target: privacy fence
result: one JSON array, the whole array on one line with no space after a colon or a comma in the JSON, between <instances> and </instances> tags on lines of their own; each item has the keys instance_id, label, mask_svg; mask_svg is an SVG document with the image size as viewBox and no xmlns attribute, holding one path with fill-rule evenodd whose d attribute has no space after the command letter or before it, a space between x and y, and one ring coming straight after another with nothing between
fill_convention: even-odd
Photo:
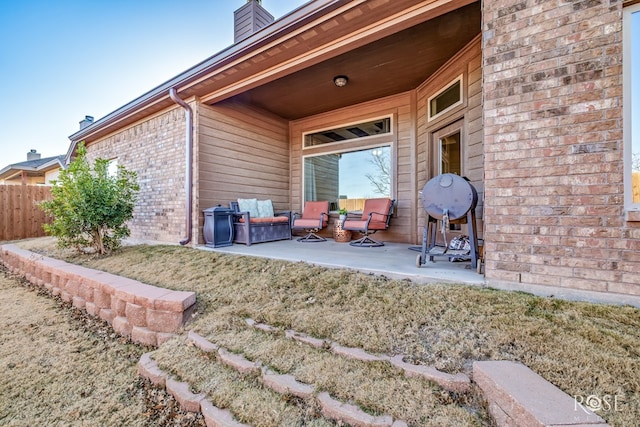
<instances>
[{"instance_id":1,"label":"privacy fence","mask_svg":"<svg viewBox=\"0 0 640 427\"><path fill-rule=\"evenodd\" d=\"M0 241L45 236L42 225L50 220L38 205L41 201L46 200L51 198L51 188L47 186L25 185L4 185L0 184Z\"/></svg>"}]
</instances>

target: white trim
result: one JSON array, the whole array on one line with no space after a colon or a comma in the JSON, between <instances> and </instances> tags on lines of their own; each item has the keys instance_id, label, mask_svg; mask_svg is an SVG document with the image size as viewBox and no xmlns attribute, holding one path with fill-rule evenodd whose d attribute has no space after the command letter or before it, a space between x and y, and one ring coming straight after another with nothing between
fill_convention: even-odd
<instances>
[{"instance_id":1,"label":"white trim","mask_svg":"<svg viewBox=\"0 0 640 427\"><path fill-rule=\"evenodd\" d=\"M464 73L462 73L448 84L444 86L438 91L432 95L427 99L427 121L429 122L437 119L460 105L462 105L464 101L464 78L463 80ZM443 110L432 116L431 115L431 101L447 90L452 86L458 81L460 82L459 91L459 101L455 103Z\"/></svg>"},{"instance_id":2,"label":"white trim","mask_svg":"<svg viewBox=\"0 0 640 427\"><path fill-rule=\"evenodd\" d=\"M388 135L394 136L394 114L384 115L345 123L334 126L302 132L301 145L303 150L319 149L321 147L334 146L340 144L345 144L350 142L366 140L370 138L376 138ZM337 129L345 128L345 127L387 119L388 118L390 120L389 125L389 132L363 137L358 137L345 140L332 142L306 147L305 144L306 135ZM326 155L331 153L322 153ZM343 150L339 150L338 152L345 151Z\"/></svg>"},{"instance_id":3,"label":"white trim","mask_svg":"<svg viewBox=\"0 0 640 427\"><path fill-rule=\"evenodd\" d=\"M632 58L631 43L631 16L636 13L640 13L640 4L636 4L623 9L623 122L624 184L624 207L625 211L640 211L640 203L634 203L632 199L632 154L633 150L632 145L632 107L631 98L632 72L635 72L636 84L640 85L640 70L631 70L631 56ZM640 44L640 39L635 42ZM637 122L636 126L640 126Z\"/></svg>"},{"instance_id":4,"label":"white trim","mask_svg":"<svg viewBox=\"0 0 640 427\"><path fill-rule=\"evenodd\" d=\"M390 140L391 141L385 142L380 142L373 144L354 147L346 147L343 149L330 150L311 154L303 155L301 159L316 157L324 155L334 154L351 153L349 152L363 151L387 146L392 147L394 146L394 142Z\"/></svg>"}]
</instances>

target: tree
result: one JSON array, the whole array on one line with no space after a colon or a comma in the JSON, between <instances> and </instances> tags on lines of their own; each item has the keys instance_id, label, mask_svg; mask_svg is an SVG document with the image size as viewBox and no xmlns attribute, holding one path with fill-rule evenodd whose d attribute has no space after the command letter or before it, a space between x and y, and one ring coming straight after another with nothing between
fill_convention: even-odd
<instances>
[{"instance_id":1,"label":"tree","mask_svg":"<svg viewBox=\"0 0 640 427\"><path fill-rule=\"evenodd\" d=\"M130 235L126 222L133 218L133 210L139 188L135 172L128 171L119 164L116 175L110 175L108 169L110 160L96 159L92 168L86 158L86 149L83 143L78 146L76 159L70 163L68 168L60 172L59 179L53 182L52 199L41 204L45 212L53 217L53 223L43 225L46 232L58 238L58 246L63 247L74 247L80 252L91 246L98 254L105 254L119 247L122 239Z\"/></svg>"},{"instance_id":2,"label":"tree","mask_svg":"<svg viewBox=\"0 0 640 427\"><path fill-rule=\"evenodd\" d=\"M365 174L366 177L373 186L376 193L387 196L390 194L391 180L391 176L389 156L389 149L382 148L380 149L376 149L371 152L371 158L367 161L372 164L377 171L377 175Z\"/></svg>"}]
</instances>

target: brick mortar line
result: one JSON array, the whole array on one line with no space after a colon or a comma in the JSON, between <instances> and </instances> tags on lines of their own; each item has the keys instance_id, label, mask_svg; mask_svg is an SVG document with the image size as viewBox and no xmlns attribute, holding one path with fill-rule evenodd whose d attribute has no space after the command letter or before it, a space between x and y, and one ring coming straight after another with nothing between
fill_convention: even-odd
<instances>
[{"instance_id":1,"label":"brick mortar line","mask_svg":"<svg viewBox=\"0 0 640 427\"><path fill-rule=\"evenodd\" d=\"M471 382L469 377L463 373L455 374L449 374L438 370L431 366L417 365L404 362L404 355L398 355L393 357L385 354L381 355L374 355L359 348L344 347L333 341L325 339L320 339L292 330L286 330L284 335L288 338L311 346L317 348L328 348L335 354L350 359L367 362L376 361L387 361L397 368L403 371L406 376L419 377L436 383L440 386L449 391L464 393L470 392L471 388ZM252 319L248 318L244 320L249 326L264 332L276 333L280 333L280 330L270 325L263 323L259 323Z\"/></svg>"},{"instance_id":2,"label":"brick mortar line","mask_svg":"<svg viewBox=\"0 0 640 427\"><path fill-rule=\"evenodd\" d=\"M280 394L290 394L303 399L313 398L316 391L315 386L298 382L293 375L285 374L275 374L260 362L251 362L242 355L234 354L190 330L187 339L188 343L197 347L202 351L206 353L216 352L220 362L245 375L259 373L261 382L267 387ZM399 420L394 420L391 415L371 416L355 405L348 404L332 398L327 392L321 392L314 396L321 409L323 416L349 424L355 427L407 427L406 422Z\"/></svg>"}]
</instances>

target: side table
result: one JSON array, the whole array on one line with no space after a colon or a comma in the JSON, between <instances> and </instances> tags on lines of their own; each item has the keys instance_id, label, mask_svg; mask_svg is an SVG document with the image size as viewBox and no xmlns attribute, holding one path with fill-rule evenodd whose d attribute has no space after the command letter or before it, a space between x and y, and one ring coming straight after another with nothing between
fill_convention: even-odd
<instances>
[{"instance_id":1,"label":"side table","mask_svg":"<svg viewBox=\"0 0 640 427\"><path fill-rule=\"evenodd\" d=\"M352 232L349 230L343 230L341 226L341 220L335 220L334 224L333 233L333 237L335 241L341 243L350 242L352 237Z\"/></svg>"}]
</instances>

